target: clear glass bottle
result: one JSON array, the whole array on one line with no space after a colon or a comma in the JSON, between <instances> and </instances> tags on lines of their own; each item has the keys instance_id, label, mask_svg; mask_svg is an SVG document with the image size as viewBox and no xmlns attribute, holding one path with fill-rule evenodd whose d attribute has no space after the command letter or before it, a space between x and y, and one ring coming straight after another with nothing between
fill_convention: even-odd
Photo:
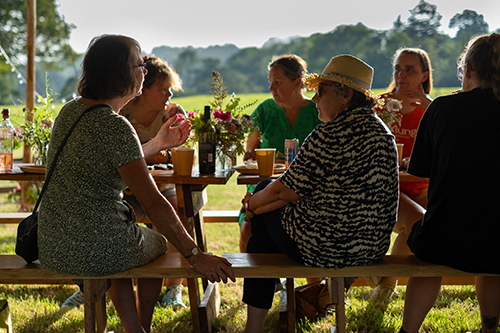
<instances>
[{"instance_id":1,"label":"clear glass bottle","mask_svg":"<svg viewBox=\"0 0 500 333\"><path fill-rule=\"evenodd\" d=\"M0 125L0 173L8 173L12 172L13 164L13 145L14 135L15 129L10 120L10 109L4 108L2 111L2 115L3 119Z\"/></svg>"},{"instance_id":2,"label":"clear glass bottle","mask_svg":"<svg viewBox=\"0 0 500 333\"><path fill-rule=\"evenodd\" d=\"M200 130L199 135L199 173L204 174L215 173L215 158L216 154L215 151L216 147L215 136L215 129L210 121L211 114L211 110L210 106L205 106L204 111L204 115L203 119L204 125Z\"/></svg>"}]
</instances>

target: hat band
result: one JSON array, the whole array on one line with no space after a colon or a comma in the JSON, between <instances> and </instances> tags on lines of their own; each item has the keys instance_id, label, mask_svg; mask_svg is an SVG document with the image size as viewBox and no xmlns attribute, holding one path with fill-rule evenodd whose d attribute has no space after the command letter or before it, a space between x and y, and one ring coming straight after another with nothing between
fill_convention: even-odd
<instances>
[{"instance_id":1,"label":"hat band","mask_svg":"<svg viewBox=\"0 0 500 333\"><path fill-rule=\"evenodd\" d=\"M370 90L370 84L367 83L361 80L350 76L337 73L324 71L322 74L323 76L327 76L331 75L338 76L345 78L352 81L352 82L356 84L362 88L368 90Z\"/></svg>"}]
</instances>

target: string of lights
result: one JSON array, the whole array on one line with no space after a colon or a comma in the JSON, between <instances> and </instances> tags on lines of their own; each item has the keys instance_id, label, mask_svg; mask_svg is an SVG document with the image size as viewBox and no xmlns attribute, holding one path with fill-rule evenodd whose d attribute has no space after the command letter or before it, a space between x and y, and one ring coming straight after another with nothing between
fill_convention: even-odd
<instances>
[{"instance_id":1,"label":"string of lights","mask_svg":"<svg viewBox=\"0 0 500 333\"><path fill-rule=\"evenodd\" d=\"M0 55L1 57L2 55L5 60L6 64L10 66L12 72L16 73L19 84L26 84L27 82L26 78L23 75L17 67L12 61L7 53L3 48L1 44L0 45ZM35 91L36 96L37 95L41 95L39 93Z\"/></svg>"}]
</instances>

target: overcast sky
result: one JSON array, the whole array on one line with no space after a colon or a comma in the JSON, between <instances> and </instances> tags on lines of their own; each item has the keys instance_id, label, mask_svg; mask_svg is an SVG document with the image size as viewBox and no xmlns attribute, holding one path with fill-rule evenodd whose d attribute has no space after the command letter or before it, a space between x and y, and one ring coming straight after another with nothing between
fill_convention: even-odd
<instances>
[{"instance_id":1,"label":"overcast sky","mask_svg":"<svg viewBox=\"0 0 500 333\"><path fill-rule=\"evenodd\" d=\"M234 0L195 0L159 0L135 1L87 0L83 2L72 0L56 0L60 14L64 16L66 22L73 24L77 27L71 32L70 45L78 52L84 52L92 37L105 33L112 33L128 35L138 40L146 53L150 53L153 47L164 45L175 47L184 46L204 47L231 43L241 48L251 46L261 47L271 37L285 38L295 36L309 36L315 33L326 33L343 24L353 25L361 22L369 28L383 30L390 29L399 14L404 22L410 15L409 10L416 6L420 0L360 0L356 1L324 0L299 1L295 0L252 0L248 1ZM448 29L449 19L467 8L483 15L491 31L500 28L500 0L426 0L431 3L437 5L437 10L442 16L440 30L454 36L455 32Z\"/></svg>"}]
</instances>

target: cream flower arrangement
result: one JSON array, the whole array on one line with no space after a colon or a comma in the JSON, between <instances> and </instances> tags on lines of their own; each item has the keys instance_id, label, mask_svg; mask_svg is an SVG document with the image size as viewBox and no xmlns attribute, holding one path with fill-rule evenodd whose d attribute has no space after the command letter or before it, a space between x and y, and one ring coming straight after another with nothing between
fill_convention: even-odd
<instances>
[{"instance_id":1,"label":"cream flower arrangement","mask_svg":"<svg viewBox=\"0 0 500 333\"><path fill-rule=\"evenodd\" d=\"M381 104L382 102L383 107L375 108L375 113L382 119L389 129L391 129L392 125L396 124L396 123L400 125L403 116L401 112L402 106L402 102L398 100L391 98L384 99L380 99Z\"/></svg>"}]
</instances>

